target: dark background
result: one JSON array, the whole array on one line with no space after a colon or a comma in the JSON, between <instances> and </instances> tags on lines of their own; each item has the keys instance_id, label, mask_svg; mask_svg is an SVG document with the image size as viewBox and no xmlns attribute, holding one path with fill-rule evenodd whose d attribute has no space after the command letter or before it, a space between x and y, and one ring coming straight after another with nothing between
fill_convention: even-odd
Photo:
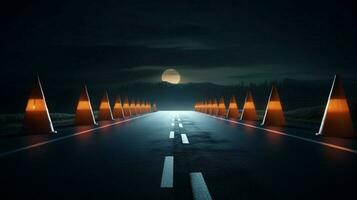
<instances>
[{"instance_id":1,"label":"dark background","mask_svg":"<svg viewBox=\"0 0 357 200\"><path fill-rule=\"evenodd\" d=\"M157 102L160 109L191 109L194 102L203 98L236 95L241 105L249 85L257 100L258 106L264 107L272 82L277 82L285 109L294 109L299 107L321 105L325 103L334 73L341 74L351 103L356 101L356 33L354 5L353 1L255 1L182 0L178 1L141 1L137 0L125 1L17 1L1 2L0 57L1 113L16 113L24 110L29 89L38 74L41 78L49 106L50 112L73 112L81 87L87 83L95 108L104 90L108 90L112 99L118 94L139 99L146 99ZM182 76L181 85L169 85L160 81L161 72L168 68L176 68Z\"/></svg>"}]
</instances>

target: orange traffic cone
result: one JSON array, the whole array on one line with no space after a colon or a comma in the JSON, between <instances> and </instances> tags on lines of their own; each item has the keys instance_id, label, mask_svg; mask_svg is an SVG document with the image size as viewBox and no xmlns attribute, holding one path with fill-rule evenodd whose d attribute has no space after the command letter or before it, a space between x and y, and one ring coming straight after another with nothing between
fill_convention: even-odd
<instances>
[{"instance_id":1,"label":"orange traffic cone","mask_svg":"<svg viewBox=\"0 0 357 200\"><path fill-rule=\"evenodd\" d=\"M282 126L285 124L285 120L284 116L283 111L278 93L276 88L273 86L271 91L268 103L266 109L264 117L261 125L274 126Z\"/></svg>"},{"instance_id":2,"label":"orange traffic cone","mask_svg":"<svg viewBox=\"0 0 357 200\"><path fill-rule=\"evenodd\" d=\"M256 110L254 102L252 95L250 91L248 91L247 94L243 108L243 109L240 120L243 120L256 121L257 117L256 116Z\"/></svg>"},{"instance_id":3,"label":"orange traffic cone","mask_svg":"<svg viewBox=\"0 0 357 200\"><path fill-rule=\"evenodd\" d=\"M320 127L319 131L316 135L322 135L340 137L351 137L355 136L355 134L348 104L346 96L339 76L335 75L332 85L328 100Z\"/></svg>"},{"instance_id":4,"label":"orange traffic cone","mask_svg":"<svg viewBox=\"0 0 357 200\"><path fill-rule=\"evenodd\" d=\"M212 115L218 115L218 111L219 111L218 107L218 103L216 98L215 98L212 105Z\"/></svg>"},{"instance_id":5,"label":"orange traffic cone","mask_svg":"<svg viewBox=\"0 0 357 200\"><path fill-rule=\"evenodd\" d=\"M123 107L124 116L126 117L130 117L131 115L130 107L128 97L126 97L124 102Z\"/></svg>"},{"instance_id":6,"label":"orange traffic cone","mask_svg":"<svg viewBox=\"0 0 357 200\"><path fill-rule=\"evenodd\" d=\"M137 113L136 112L135 101L136 100L132 99L130 105L130 109L131 115L136 115Z\"/></svg>"},{"instance_id":7,"label":"orange traffic cone","mask_svg":"<svg viewBox=\"0 0 357 200\"><path fill-rule=\"evenodd\" d=\"M140 106L140 111L141 113L145 113L145 102L143 101L141 101Z\"/></svg>"},{"instance_id":8,"label":"orange traffic cone","mask_svg":"<svg viewBox=\"0 0 357 200\"><path fill-rule=\"evenodd\" d=\"M147 101L144 101L144 104L143 107L146 114L148 111L148 105Z\"/></svg>"},{"instance_id":9,"label":"orange traffic cone","mask_svg":"<svg viewBox=\"0 0 357 200\"><path fill-rule=\"evenodd\" d=\"M218 116L225 117L226 117L227 112L226 109L225 103L223 97L221 97L220 100L218 107Z\"/></svg>"},{"instance_id":10,"label":"orange traffic cone","mask_svg":"<svg viewBox=\"0 0 357 200\"><path fill-rule=\"evenodd\" d=\"M102 98L99 109L98 118L101 121L109 120L113 120L112 111L111 113L111 108L107 92L105 92Z\"/></svg>"},{"instance_id":11,"label":"orange traffic cone","mask_svg":"<svg viewBox=\"0 0 357 200\"><path fill-rule=\"evenodd\" d=\"M208 105L207 101L204 101L203 106L203 111L201 112L206 113L207 113L208 109Z\"/></svg>"},{"instance_id":12,"label":"orange traffic cone","mask_svg":"<svg viewBox=\"0 0 357 200\"><path fill-rule=\"evenodd\" d=\"M90 99L88 93L87 88L85 85L80 94L80 95L76 110L75 123L77 125L97 125L93 112Z\"/></svg>"},{"instance_id":13,"label":"orange traffic cone","mask_svg":"<svg viewBox=\"0 0 357 200\"><path fill-rule=\"evenodd\" d=\"M227 115L226 117L230 119L237 119L239 116L239 112L237 103L234 95L233 95L230 102Z\"/></svg>"},{"instance_id":14,"label":"orange traffic cone","mask_svg":"<svg viewBox=\"0 0 357 200\"><path fill-rule=\"evenodd\" d=\"M208 105L208 113L206 114L212 115L213 113L213 104L211 99L210 98Z\"/></svg>"},{"instance_id":15,"label":"orange traffic cone","mask_svg":"<svg viewBox=\"0 0 357 200\"><path fill-rule=\"evenodd\" d=\"M25 111L23 126L23 132L27 134L39 134L52 133L56 133L56 132L53 127L52 123L48 110L44 94L42 88L41 83L39 78L38 77L36 81L34 84L29 97Z\"/></svg>"},{"instance_id":16,"label":"orange traffic cone","mask_svg":"<svg viewBox=\"0 0 357 200\"><path fill-rule=\"evenodd\" d=\"M141 114L140 107L140 101L138 100L136 101L135 110L138 115Z\"/></svg>"},{"instance_id":17,"label":"orange traffic cone","mask_svg":"<svg viewBox=\"0 0 357 200\"><path fill-rule=\"evenodd\" d=\"M120 119L118 118L122 119L124 118L124 114L123 107L122 105L120 96L117 96L114 106L113 111L113 117L116 119Z\"/></svg>"},{"instance_id":18,"label":"orange traffic cone","mask_svg":"<svg viewBox=\"0 0 357 200\"><path fill-rule=\"evenodd\" d=\"M147 101L145 101L144 105L145 113L148 113L149 111L149 106Z\"/></svg>"}]
</instances>

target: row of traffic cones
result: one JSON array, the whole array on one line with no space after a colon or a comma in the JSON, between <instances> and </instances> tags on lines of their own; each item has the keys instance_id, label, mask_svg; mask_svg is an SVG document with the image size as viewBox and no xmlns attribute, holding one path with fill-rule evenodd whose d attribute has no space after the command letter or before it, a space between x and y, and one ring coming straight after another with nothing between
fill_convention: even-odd
<instances>
[{"instance_id":1,"label":"row of traffic cones","mask_svg":"<svg viewBox=\"0 0 357 200\"><path fill-rule=\"evenodd\" d=\"M50 133L54 133L55 131L50 117L40 79L38 78L34 84L30 94L25 111L23 127L23 132L27 134ZM130 104L128 98L126 97L123 105L119 95L116 99L112 110L107 92L105 92L103 96L99 107L98 118L99 121L104 121L118 119L123 119L142 114L157 111L156 103L152 104L147 101L138 101L132 100ZM92 107L88 92L86 85L81 92L76 109L75 118L75 125L98 125L94 116Z\"/></svg>"},{"instance_id":2,"label":"row of traffic cones","mask_svg":"<svg viewBox=\"0 0 357 200\"><path fill-rule=\"evenodd\" d=\"M356 135L354 131L350 111L345 93L339 76L335 75L321 124L317 135L321 135L341 137L355 137ZM226 118L243 120L256 121L257 119L256 110L253 98L251 92L248 91L241 114L239 111L235 96L232 96L227 110L223 97L221 97L219 102L215 99L196 103L194 107L195 111ZM285 119L279 95L275 86L273 86L271 90L269 98L261 125L270 126L285 126Z\"/></svg>"},{"instance_id":3,"label":"row of traffic cones","mask_svg":"<svg viewBox=\"0 0 357 200\"><path fill-rule=\"evenodd\" d=\"M225 102L223 97L220 98L219 102L215 99L211 99L207 101L202 101L195 104L195 111L226 118L231 119L235 119L255 121L257 117L256 116L256 111L254 101L252 95L250 91L248 91L243 108L242 112L239 111L239 108L236 99L234 95L232 96L227 110L226 107Z\"/></svg>"}]
</instances>

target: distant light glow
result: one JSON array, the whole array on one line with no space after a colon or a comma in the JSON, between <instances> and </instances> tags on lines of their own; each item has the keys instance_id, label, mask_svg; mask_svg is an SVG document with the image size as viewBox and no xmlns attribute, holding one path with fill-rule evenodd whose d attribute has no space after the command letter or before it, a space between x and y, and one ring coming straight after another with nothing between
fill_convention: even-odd
<instances>
[{"instance_id":1,"label":"distant light glow","mask_svg":"<svg viewBox=\"0 0 357 200\"><path fill-rule=\"evenodd\" d=\"M181 77L178 71L174 69L166 69L162 74L162 81L164 82L168 82L172 84L178 84L180 81Z\"/></svg>"}]
</instances>

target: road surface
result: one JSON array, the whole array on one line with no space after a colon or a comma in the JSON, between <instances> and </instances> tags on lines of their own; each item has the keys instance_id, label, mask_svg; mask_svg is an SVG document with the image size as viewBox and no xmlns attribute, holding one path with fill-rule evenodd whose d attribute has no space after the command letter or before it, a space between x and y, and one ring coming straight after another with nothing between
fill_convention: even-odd
<instances>
[{"instance_id":1,"label":"road surface","mask_svg":"<svg viewBox=\"0 0 357 200\"><path fill-rule=\"evenodd\" d=\"M99 127L73 127L61 129L54 135L39 135L8 138L0 138L0 166L1 188L0 199L206 199L329 199L335 197L345 199L350 195L355 195L357 178L357 149L354 141L319 137L301 130L273 130L254 125L241 124L212 117L204 114L191 111L159 111L121 122L105 122Z\"/></svg>"}]
</instances>

